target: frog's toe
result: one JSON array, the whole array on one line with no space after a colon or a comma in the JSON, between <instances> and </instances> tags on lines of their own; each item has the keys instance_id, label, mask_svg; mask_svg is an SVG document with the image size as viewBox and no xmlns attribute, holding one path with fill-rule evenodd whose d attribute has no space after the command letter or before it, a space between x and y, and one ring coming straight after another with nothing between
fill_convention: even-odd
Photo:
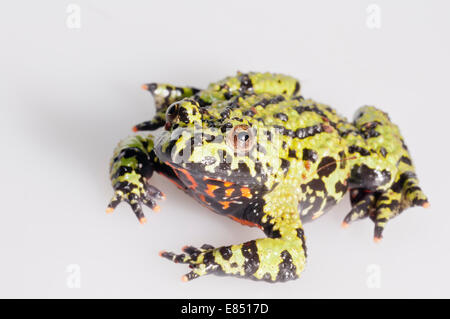
<instances>
[{"instance_id":1,"label":"frog's toe","mask_svg":"<svg viewBox=\"0 0 450 319\"><path fill-rule=\"evenodd\" d=\"M123 199L123 193L120 191L116 191L114 195L110 201L106 209L107 214L108 213L112 213L115 209L120 203Z\"/></svg>"},{"instance_id":2,"label":"frog's toe","mask_svg":"<svg viewBox=\"0 0 450 319\"><path fill-rule=\"evenodd\" d=\"M138 219L141 224L145 224L147 221L147 220L143 212L141 204L138 202L134 202L136 203L130 203L130 205L134 213Z\"/></svg>"},{"instance_id":3,"label":"frog's toe","mask_svg":"<svg viewBox=\"0 0 450 319\"><path fill-rule=\"evenodd\" d=\"M165 199L165 194L162 192L157 188L152 185L148 184L146 188L147 192L146 196L148 199L152 199L156 200Z\"/></svg>"},{"instance_id":4,"label":"frog's toe","mask_svg":"<svg viewBox=\"0 0 450 319\"><path fill-rule=\"evenodd\" d=\"M163 119L159 117L155 117L154 119L147 121L142 122L132 127L133 132L146 131L153 131L164 125L164 123Z\"/></svg>"},{"instance_id":5,"label":"frog's toe","mask_svg":"<svg viewBox=\"0 0 450 319\"><path fill-rule=\"evenodd\" d=\"M404 192L406 201L410 204L411 208L413 206L421 206L427 209L430 205L427 197L423 192L419 186L412 184L406 188Z\"/></svg>"},{"instance_id":6,"label":"frog's toe","mask_svg":"<svg viewBox=\"0 0 450 319\"><path fill-rule=\"evenodd\" d=\"M177 263L190 263L191 259L191 256L184 254L176 254L172 252L162 251L160 251L159 254L162 257L172 261L172 262Z\"/></svg>"},{"instance_id":7,"label":"frog's toe","mask_svg":"<svg viewBox=\"0 0 450 319\"><path fill-rule=\"evenodd\" d=\"M192 271L182 276L182 278L181 278L183 282L187 282L199 277L200 275L195 272L196 271Z\"/></svg>"},{"instance_id":8,"label":"frog's toe","mask_svg":"<svg viewBox=\"0 0 450 319\"><path fill-rule=\"evenodd\" d=\"M182 247L183 254L176 254L172 252L162 251L158 254L162 257L170 260L176 263L192 263L196 261L201 254L214 249L214 246L206 244L205 244L198 248L188 245Z\"/></svg>"},{"instance_id":9,"label":"frog's toe","mask_svg":"<svg viewBox=\"0 0 450 319\"><path fill-rule=\"evenodd\" d=\"M342 226L345 228L352 222L368 217L373 208L375 201L375 197L374 193L368 191L363 189L351 189L350 196L352 208L351 211L347 214L342 223Z\"/></svg>"},{"instance_id":10,"label":"frog's toe","mask_svg":"<svg viewBox=\"0 0 450 319\"><path fill-rule=\"evenodd\" d=\"M189 273L185 274L182 278L183 281L189 281L198 277L212 272L216 270L218 266L214 261L213 253L214 247L211 245L206 244L198 248L191 246L185 246L182 248L183 254L176 254L172 252L162 251L158 254L162 257L170 260L175 263L179 263L188 264L190 269L192 269Z\"/></svg>"},{"instance_id":11,"label":"frog's toe","mask_svg":"<svg viewBox=\"0 0 450 319\"><path fill-rule=\"evenodd\" d=\"M147 184L146 187L146 191L144 195L141 198L142 203L144 204L155 212L159 212L160 210L159 204L158 206L156 202L158 200L164 200L165 198L165 194L163 193L158 189L152 185Z\"/></svg>"},{"instance_id":12,"label":"frog's toe","mask_svg":"<svg viewBox=\"0 0 450 319\"><path fill-rule=\"evenodd\" d=\"M158 206L156 202L153 198L146 198L142 200L142 203L151 209L155 212L159 212L160 210L159 204Z\"/></svg>"}]
</instances>

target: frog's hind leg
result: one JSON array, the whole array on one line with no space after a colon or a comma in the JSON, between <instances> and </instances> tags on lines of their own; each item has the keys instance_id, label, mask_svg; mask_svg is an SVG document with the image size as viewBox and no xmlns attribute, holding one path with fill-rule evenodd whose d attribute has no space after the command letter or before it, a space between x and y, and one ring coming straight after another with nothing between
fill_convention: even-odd
<instances>
[{"instance_id":1,"label":"frog's hind leg","mask_svg":"<svg viewBox=\"0 0 450 319\"><path fill-rule=\"evenodd\" d=\"M289 218L277 218L261 226L268 237L249 241L245 243L215 248L209 245L204 245L200 248L186 246L182 248L183 254L176 254L164 251L160 252L160 256L177 263L189 264L191 271L182 277L182 281L188 281L207 274L230 275L271 282L288 281L299 277L304 268L306 260L306 250L304 232L300 221L298 211Z\"/></svg>"},{"instance_id":2,"label":"frog's hind leg","mask_svg":"<svg viewBox=\"0 0 450 319\"><path fill-rule=\"evenodd\" d=\"M353 221L367 217L371 218L375 222L374 240L379 241L382 237L382 233L387 222L409 207L418 206L428 207L428 199L421 190L409 152L397 126L391 122L387 114L371 106L366 106L357 111L354 126L358 131L347 137L349 144L349 154L355 157L349 180L352 209L344 219L343 226Z\"/></svg>"},{"instance_id":3,"label":"frog's hind leg","mask_svg":"<svg viewBox=\"0 0 450 319\"><path fill-rule=\"evenodd\" d=\"M200 90L195 88L189 87L179 87L168 84L149 83L142 85L142 89L149 91L152 95L155 101L156 111L155 115L152 120L147 121L140 123L133 127L133 131L148 131L155 130L160 127L164 126L165 122L165 114L168 106L173 103L187 97L190 97L196 94Z\"/></svg>"}]
</instances>

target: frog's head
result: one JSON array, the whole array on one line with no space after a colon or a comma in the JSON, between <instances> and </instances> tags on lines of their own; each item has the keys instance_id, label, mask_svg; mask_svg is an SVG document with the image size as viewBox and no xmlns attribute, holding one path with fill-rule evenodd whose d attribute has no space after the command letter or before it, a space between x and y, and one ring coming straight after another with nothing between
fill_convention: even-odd
<instances>
[{"instance_id":1,"label":"frog's head","mask_svg":"<svg viewBox=\"0 0 450 319\"><path fill-rule=\"evenodd\" d=\"M264 185L280 167L278 152L279 145L272 138L271 132L264 128L262 123L251 116L244 115L242 109L225 105L223 109L202 107L193 99L184 99L169 106L166 113L166 120L165 131L155 140L155 151L158 158L174 169L180 175L190 175L184 177L191 182L195 181L211 179L242 185Z\"/></svg>"}]
</instances>

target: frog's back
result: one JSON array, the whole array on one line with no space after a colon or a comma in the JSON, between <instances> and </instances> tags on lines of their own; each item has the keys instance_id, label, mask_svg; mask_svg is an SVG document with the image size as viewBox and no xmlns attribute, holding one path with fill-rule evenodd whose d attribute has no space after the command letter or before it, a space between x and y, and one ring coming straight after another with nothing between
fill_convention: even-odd
<instances>
[{"instance_id":1,"label":"frog's back","mask_svg":"<svg viewBox=\"0 0 450 319\"><path fill-rule=\"evenodd\" d=\"M301 209L302 219L306 221L317 217L341 199L347 190L346 181L348 174L348 167L346 161L347 152L345 140L341 137L340 127L345 127L347 123L346 119L340 116L330 107L298 95L290 96L286 94L253 93L237 95L225 100L219 100L212 103L208 110L211 117L238 121L245 119L257 125L259 134L271 137L259 139L258 146L262 149L272 150L263 156L278 157L286 171L282 177L285 184L290 186L294 185ZM277 151L273 152L275 144Z\"/></svg>"},{"instance_id":2,"label":"frog's back","mask_svg":"<svg viewBox=\"0 0 450 319\"><path fill-rule=\"evenodd\" d=\"M285 134L294 138L294 133L297 129L305 128L315 124L319 124L325 121L335 128L347 122L346 118L341 116L332 108L327 105L319 103L311 99L305 99L300 95L291 96L283 94L276 94L261 93L259 94L249 94L233 96L228 99L214 101L207 107L209 112L224 119L232 117L237 118L248 117L261 122L267 127L272 126L276 128L286 128Z\"/></svg>"}]
</instances>

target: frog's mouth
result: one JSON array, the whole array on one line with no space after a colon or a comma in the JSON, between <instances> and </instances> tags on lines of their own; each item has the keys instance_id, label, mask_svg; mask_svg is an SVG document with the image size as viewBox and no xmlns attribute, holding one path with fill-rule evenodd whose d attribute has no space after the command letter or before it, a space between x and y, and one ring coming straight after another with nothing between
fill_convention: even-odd
<instances>
[{"instance_id":1,"label":"frog's mouth","mask_svg":"<svg viewBox=\"0 0 450 319\"><path fill-rule=\"evenodd\" d=\"M154 150L157 157L163 162L167 163L171 163L175 162L172 157L173 157L173 153L175 149L175 145L178 139L171 132L167 131L162 131L155 140ZM182 135L179 131L178 136Z\"/></svg>"},{"instance_id":2,"label":"frog's mouth","mask_svg":"<svg viewBox=\"0 0 450 319\"><path fill-rule=\"evenodd\" d=\"M154 150L157 157L163 162L174 170L176 174L185 178L180 178L183 182L191 185L198 184L201 179L203 181L209 179L223 182L249 186L252 185L261 184L249 172L245 167L240 166L235 169L231 169L231 164L227 162L228 158L214 158L207 153L200 156L191 156L195 148L202 149L204 146L202 139L196 141L190 137L195 136L189 129L183 128L178 128L171 131L163 131L155 140ZM183 136L188 136L188 138L183 138Z\"/></svg>"}]
</instances>

